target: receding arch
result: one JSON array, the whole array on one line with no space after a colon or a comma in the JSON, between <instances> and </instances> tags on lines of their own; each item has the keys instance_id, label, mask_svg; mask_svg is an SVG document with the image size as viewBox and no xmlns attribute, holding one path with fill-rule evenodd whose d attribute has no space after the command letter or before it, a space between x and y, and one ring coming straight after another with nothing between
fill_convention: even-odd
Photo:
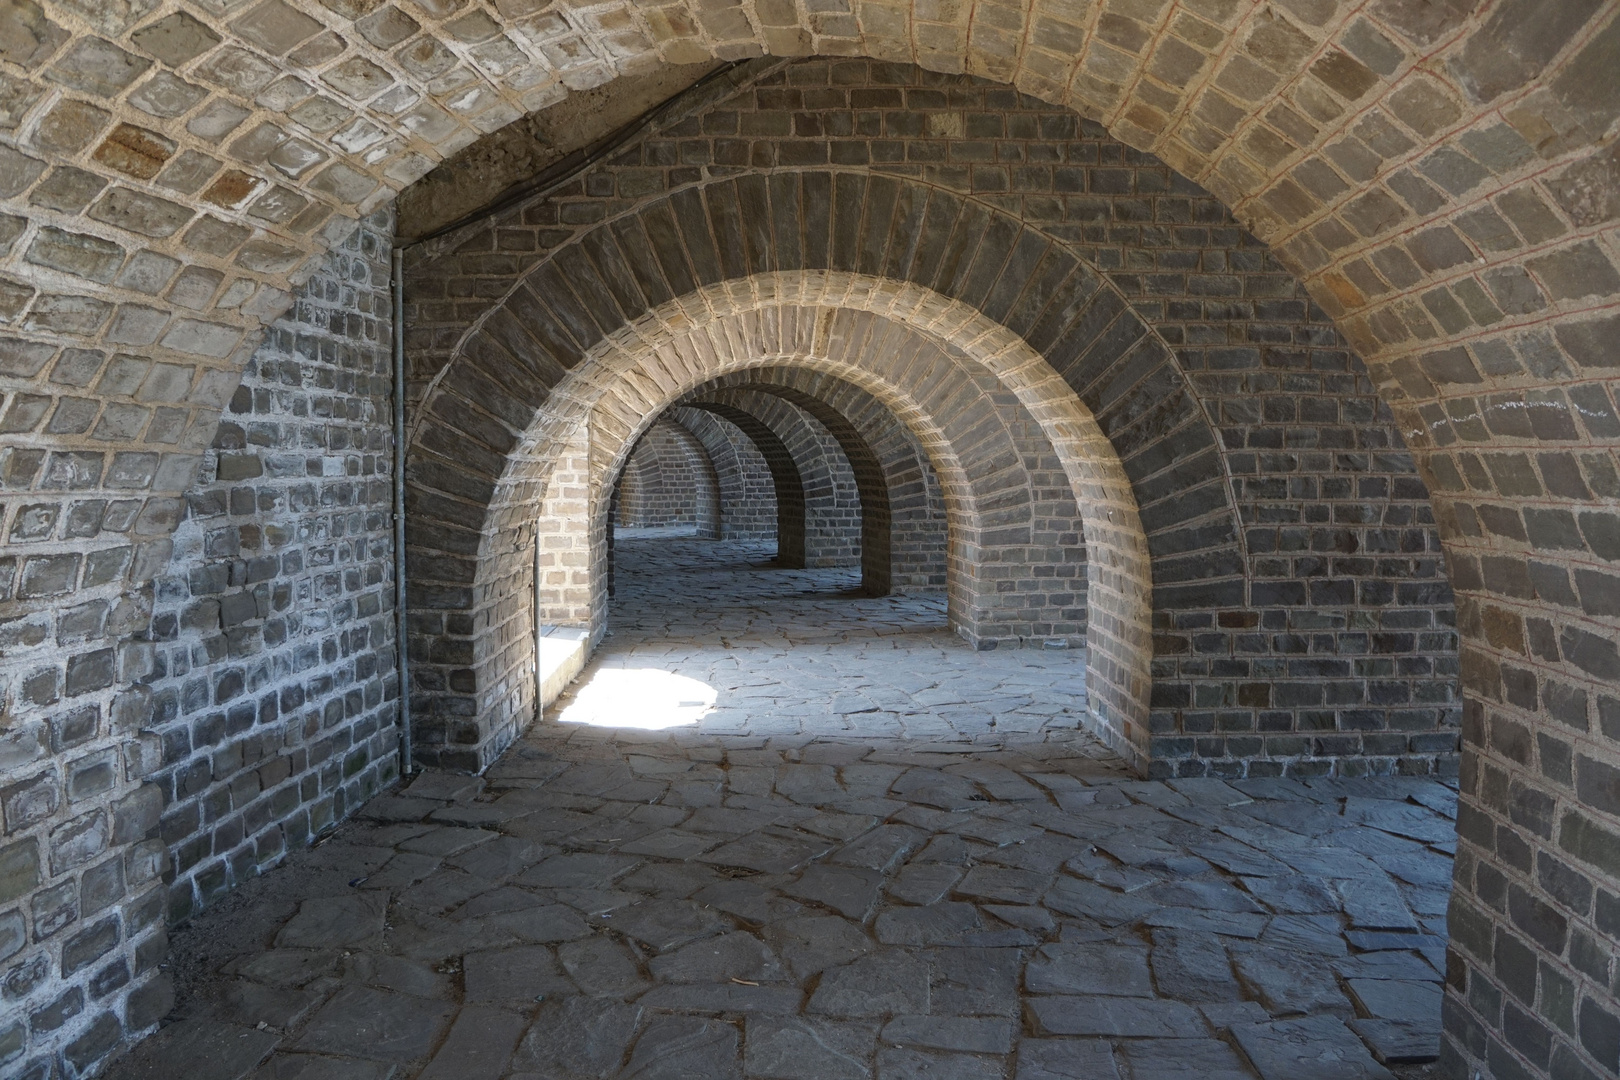
<instances>
[{"instance_id":1,"label":"receding arch","mask_svg":"<svg viewBox=\"0 0 1620 1080\"><path fill-rule=\"evenodd\" d=\"M522 620L503 618L505 596L522 576L522 563L508 554L534 543L536 514L565 524L561 534L542 537L543 550L556 553L559 572L543 584L543 619L601 628L603 604L590 528L581 526L592 474L611 475L637 435L664 406L706 382L735 370L778 367L846 380L883 402L915 435L937 470L953 522L947 606L954 626L980 647L1017 636L1019 609L1009 608L994 584L1016 562L997 553L1025 552L1030 542L1028 496L1023 464L991 398L998 393L1044 433L1068 476L1086 533L1090 704L1110 740L1137 761L1146 755L1151 587L1148 552L1124 468L1085 407L1019 339L972 310L923 289L849 275L802 272L759 276L699 291L656 310L608 339L552 391L491 495L486 529L493 542L479 561L472 623L492 648L473 643L484 723L518 715L529 698L509 649Z\"/></svg>"},{"instance_id":2,"label":"receding arch","mask_svg":"<svg viewBox=\"0 0 1620 1080\"><path fill-rule=\"evenodd\" d=\"M842 384L834 394L822 386L809 390L762 385L758 372L726 376L690 396L743 408L773 428L794 453L805 481L807 566L851 565L860 554L863 519L858 482L849 460L832 431L818 418L830 409L841 417L833 422L856 429L875 455L888 501L889 590L915 591L943 587L945 578L944 508L926 455L908 432L882 404L852 385Z\"/></svg>"},{"instance_id":3,"label":"receding arch","mask_svg":"<svg viewBox=\"0 0 1620 1080\"><path fill-rule=\"evenodd\" d=\"M694 408L676 405L667 413L702 442L714 464L720 485L721 505L720 538L730 540L776 540L781 529L781 514L777 480L766 457L754 439L728 419Z\"/></svg>"},{"instance_id":4,"label":"receding arch","mask_svg":"<svg viewBox=\"0 0 1620 1080\"><path fill-rule=\"evenodd\" d=\"M675 417L661 416L637 443L611 487L610 526L691 525L699 537L718 539L721 527L721 500L719 478L707 447Z\"/></svg>"},{"instance_id":5,"label":"receding arch","mask_svg":"<svg viewBox=\"0 0 1620 1080\"><path fill-rule=\"evenodd\" d=\"M690 411L711 414L733 424L751 441L764 458L771 475L775 491L776 513L777 563L786 568L801 568L805 565L806 495L802 473L796 461L777 433L749 412L717 403L695 400L685 406Z\"/></svg>"}]
</instances>

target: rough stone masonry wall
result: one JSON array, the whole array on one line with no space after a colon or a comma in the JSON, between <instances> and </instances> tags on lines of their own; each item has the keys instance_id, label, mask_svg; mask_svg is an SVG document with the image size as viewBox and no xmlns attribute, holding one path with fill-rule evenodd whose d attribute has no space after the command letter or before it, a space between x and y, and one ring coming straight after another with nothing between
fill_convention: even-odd
<instances>
[{"instance_id":1,"label":"rough stone masonry wall","mask_svg":"<svg viewBox=\"0 0 1620 1080\"><path fill-rule=\"evenodd\" d=\"M1459 716L1455 616L1426 487L1360 361L1292 274L1212 196L1073 113L982 80L863 60L795 62L670 129L636 143L545 198L506 212L407 275L417 380L431 378L462 333L529 269L540 265L533 293L519 292L513 308L538 337L545 318L587 336L597 332L588 300L567 300L565 274L543 262L556 253L576 275L617 258L615 242L684 267L667 230L645 241L614 217L646 207L686 184L770 169L773 201L785 170L810 180L821 170L838 173L837 203L771 212L827 217L852 263L882 265L887 232L892 260L907 258L913 232L953 227L954 288L971 289L1001 318L1016 307L1022 330L1059 370L1078 368L1120 456L1152 477L1135 491L1155 547L1155 757L1166 772L1231 774L1455 770ZM1051 298L1061 260L1047 256L1036 236L1047 238L1097 267L1141 321L1115 317L1108 303ZM866 174L911 178L973 200L973 209L923 218L922 195L853 183L841 178ZM497 311L466 347L535 354L578 346L526 338L509 311ZM1144 322L1174 354L1174 365L1150 375L1128 350ZM738 229L734 196L718 196L708 211L723 259ZM1105 377L1059 335L1090 341L1096 353L1121 357ZM760 258L799 259L778 230ZM568 310L549 317L530 295ZM1235 521L1203 518L1226 505ZM932 283L936 266L908 271Z\"/></svg>"},{"instance_id":2,"label":"rough stone masonry wall","mask_svg":"<svg viewBox=\"0 0 1620 1080\"><path fill-rule=\"evenodd\" d=\"M0 1015L0 1073L21 1077L77 1076L128 1036L150 1028L168 1009L165 930L332 824L397 776L392 572L388 216L382 213L329 257L251 358L174 534L174 556L136 619L93 603L71 610L69 642L122 632L131 643L69 662L67 680L56 681L46 655L24 686L33 703L51 710L49 755L30 767L9 769L0 793L6 828L0 847ZM96 359L100 379L150 377L151 362L133 353ZM76 528L109 524L118 506L87 498L68 507ZM113 679L117 659L134 682L105 717L89 695ZM67 354L56 364L60 382L88 384L99 375L90 358Z\"/></svg>"}]
</instances>

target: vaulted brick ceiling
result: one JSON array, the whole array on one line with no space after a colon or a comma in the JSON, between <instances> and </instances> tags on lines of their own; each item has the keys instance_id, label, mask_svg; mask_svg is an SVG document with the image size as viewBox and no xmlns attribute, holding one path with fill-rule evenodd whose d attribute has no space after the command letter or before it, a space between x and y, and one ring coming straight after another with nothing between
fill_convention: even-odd
<instances>
[{"instance_id":1,"label":"vaulted brick ceiling","mask_svg":"<svg viewBox=\"0 0 1620 1080\"><path fill-rule=\"evenodd\" d=\"M538 0L194 0L0 0L0 589L6 652L27 666L63 599L109 605L123 642L151 610L140 589L165 565L185 492L263 330L356 223L459 151L577 93L683 66L763 56L861 56L977 75L1076 111L1215 194L1296 273L1360 353L1430 486L1458 592L1467 691L1464 858L1531 874L1506 821L1613 875L1615 838L1591 818L1618 812L1612 739L1620 715L1619 424L1613 399L1620 300L1619 6L1611 0L1275 0L1114 0L1012 3L791 2L549 5ZM22 761L44 754L43 713L19 693L22 671L0 659L7 753ZM111 649L58 657L71 687L112 698L115 676ZM1459 907L1458 941L1488 967L1491 917ZM100 498L108 532L88 536L70 503ZM1482 1057L1497 1047L1471 1017L1453 1033ZM1517 885L1511 919L1535 924L1544 904ZM1540 946L1556 959L1566 945L1562 924ZM1510 990L1523 979L1497 954ZM1554 724L1563 741L1531 738Z\"/></svg>"}]
</instances>

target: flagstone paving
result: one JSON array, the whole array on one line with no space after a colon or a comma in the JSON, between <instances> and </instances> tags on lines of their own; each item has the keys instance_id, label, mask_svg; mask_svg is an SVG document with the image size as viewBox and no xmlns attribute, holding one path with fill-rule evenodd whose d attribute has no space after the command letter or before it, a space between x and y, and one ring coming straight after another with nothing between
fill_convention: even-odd
<instances>
[{"instance_id":1,"label":"flagstone paving","mask_svg":"<svg viewBox=\"0 0 1620 1080\"><path fill-rule=\"evenodd\" d=\"M940 597L854 598L851 572L770 570L762 547L659 537L621 540L612 634L571 693L481 778L426 772L175 933L171 964L182 985L171 1023L110 1072L116 1080L178 1076L191 1080L741 1080L1355 1080L1395 1076L1436 1054L1456 793L1437 781L1405 778L1140 782L1079 726L1083 655L1035 650L975 653L945 631ZM614 672L647 672L653 703L591 689Z\"/></svg>"}]
</instances>

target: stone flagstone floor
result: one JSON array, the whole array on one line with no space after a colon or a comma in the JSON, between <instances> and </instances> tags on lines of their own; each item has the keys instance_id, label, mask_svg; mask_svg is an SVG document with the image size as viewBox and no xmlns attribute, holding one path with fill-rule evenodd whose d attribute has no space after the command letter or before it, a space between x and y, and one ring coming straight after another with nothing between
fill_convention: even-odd
<instances>
[{"instance_id":1,"label":"stone flagstone floor","mask_svg":"<svg viewBox=\"0 0 1620 1080\"><path fill-rule=\"evenodd\" d=\"M1139 782L1077 725L1082 656L1029 650L976 654L949 636L937 597L854 599L850 572L764 569L761 547L664 538L621 541L614 633L560 707L480 779L428 772L174 933L172 967L181 989L171 1023L109 1072L115 1080L180 1077L190 1080L736 1080L1323 1080L1409 1076L1436 1053L1455 792L1415 778Z\"/></svg>"}]
</instances>

